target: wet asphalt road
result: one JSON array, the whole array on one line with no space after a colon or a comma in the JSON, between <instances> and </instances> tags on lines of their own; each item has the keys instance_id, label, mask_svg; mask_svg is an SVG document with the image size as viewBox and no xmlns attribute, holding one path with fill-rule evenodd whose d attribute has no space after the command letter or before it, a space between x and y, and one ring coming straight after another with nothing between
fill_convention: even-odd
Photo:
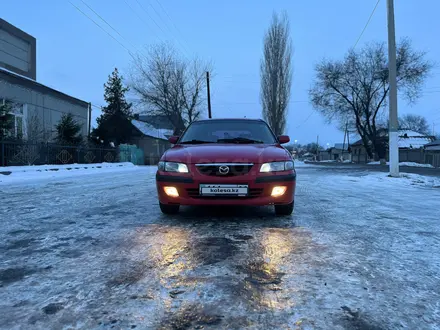
<instances>
[{"instance_id":1,"label":"wet asphalt road","mask_svg":"<svg viewBox=\"0 0 440 330\"><path fill-rule=\"evenodd\" d=\"M1 186L0 269L0 328L7 329L287 329L438 329L440 322L440 232L438 221L440 190L410 187L413 198L409 199L401 194L401 187L378 184L361 185L363 172L334 173L314 167L298 168L298 180L295 214L290 217L275 217L271 208L184 208L179 216L168 217L161 214L157 205L153 171L149 168L141 168L119 173Z\"/></svg>"}]
</instances>

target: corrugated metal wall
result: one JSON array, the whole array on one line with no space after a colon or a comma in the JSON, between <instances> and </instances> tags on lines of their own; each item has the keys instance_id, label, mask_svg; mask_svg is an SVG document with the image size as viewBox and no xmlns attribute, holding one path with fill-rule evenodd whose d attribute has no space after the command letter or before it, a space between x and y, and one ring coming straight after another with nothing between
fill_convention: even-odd
<instances>
[{"instance_id":1,"label":"corrugated metal wall","mask_svg":"<svg viewBox=\"0 0 440 330\"><path fill-rule=\"evenodd\" d=\"M0 29L0 62L2 62L26 72L30 71L31 65L30 43L22 39L17 37L2 29Z\"/></svg>"},{"instance_id":2,"label":"corrugated metal wall","mask_svg":"<svg viewBox=\"0 0 440 330\"><path fill-rule=\"evenodd\" d=\"M0 81L0 99L4 99L18 103L25 104L25 121L27 125L32 121L37 120L42 129L45 131L45 139L49 140L54 137L55 126L60 120L63 114L68 113L72 113L76 121L82 125L82 135L86 137L88 128L88 108L61 100L53 96L43 94L21 86L10 84L1 80Z\"/></svg>"}]
</instances>

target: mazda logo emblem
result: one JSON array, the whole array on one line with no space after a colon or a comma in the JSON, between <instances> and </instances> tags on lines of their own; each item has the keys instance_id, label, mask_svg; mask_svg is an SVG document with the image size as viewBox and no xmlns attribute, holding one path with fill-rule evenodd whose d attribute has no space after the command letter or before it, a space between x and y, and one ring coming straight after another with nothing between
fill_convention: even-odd
<instances>
[{"instance_id":1,"label":"mazda logo emblem","mask_svg":"<svg viewBox=\"0 0 440 330\"><path fill-rule=\"evenodd\" d=\"M228 174L230 170L228 166L220 166L219 169L219 173L223 175L224 175Z\"/></svg>"}]
</instances>

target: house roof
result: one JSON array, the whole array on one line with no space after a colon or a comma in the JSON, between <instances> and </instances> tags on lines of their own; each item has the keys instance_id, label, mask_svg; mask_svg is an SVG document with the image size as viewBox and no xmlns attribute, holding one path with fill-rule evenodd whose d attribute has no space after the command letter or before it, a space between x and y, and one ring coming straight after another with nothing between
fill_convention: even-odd
<instances>
[{"instance_id":1,"label":"house roof","mask_svg":"<svg viewBox=\"0 0 440 330\"><path fill-rule=\"evenodd\" d=\"M334 147L330 148L331 149L333 148L343 150L341 149L348 150L348 145L347 141L344 145L344 143L336 143L335 142Z\"/></svg>"},{"instance_id":2,"label":"house roof","mask_svg":"<svg viewBox=\"0 0 440 330\"><path fill-rule=\"evenodd\" d=\"M425 150L432 151L440 151L440 140L436 140L432 142L425 145Z\"/></svg>"},{"instance_id":3,"label":"house roof","mask_svg":"<svg viewBox=\"0 0 440 330\"><path fill-rule=\"evenodd\" d=\"M438 146L440 146L440 139L433 141L425 145L425 147Z\"/></svg>"},{"instance_id":4,"label":"house roof","mask_svg":"<svg viewBox=\"0 0 440 330\"><path fill-rule=\"evenodd\" d=\"M412 149L416 149L421 148L429 143L434 140L434 137L425 135L411 130L399 130L398 139L398 144L399 148L406 149L404 148ZM362 139L361 139L350 145L353 146L363 146ZM388 135L386 132L386 134L381 137L387 139Z\"/></svg>"},{"instance_id":5,"label":"house roof","mask_svg":"<svg viewBox=\"0 0 440 330\"><path fill-rule=\"evenodd\" d=\"M421 148L434 140L434 138L414 131L408 130L399 130L399 135L398 142L399 148L412 148L416 149Z\"/></svg>"},{"instance_id":6,"label":"house roof","mask_svg":"<svg viewBox=\"0 0 440 330\"><path fill-rule=\"evenodd\" d=\"M172 136L173 132L172 130L160 129L158 129L148 123L141 121L133 119L131 122L134 127L140 131L143 135L148 136L155 138L164 140L168 140L168 136Z\"/></svg>"},{"instance_id":7,"label":"house roof","mask_svg":"<svg viewBox=\"0 0 440 330\"><path fill-rule=\"evenodd\" d=\"M159 115L139 114L139 120L145 122L149 123L149 124L158 129L164 129L173 130L174 127L170 121L167 116Z\"/></svg>"}]
</instances>

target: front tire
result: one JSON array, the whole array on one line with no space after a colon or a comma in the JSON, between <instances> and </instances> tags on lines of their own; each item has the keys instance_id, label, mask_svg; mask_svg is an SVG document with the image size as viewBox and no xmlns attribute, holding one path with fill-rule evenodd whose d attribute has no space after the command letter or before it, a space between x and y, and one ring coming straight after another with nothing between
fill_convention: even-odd
<instances>
[{"instance_id":1,"label":"front tire","mask_svg":"<svg viewBox=\"0 0 440 330\"><path fill-rule=\"evenodd\" d=\"M175 214L179 212L180 205L170 204L164 204L159 202L159 205L162 213L165 214Z\"/></svg>"},{"instance_id":2,"label":"front tire","mask_svg":"<svg viewBox=\"0 0 440 330\"><path fill-rule=\"evenodd\" d=\"M275 211L276 215L280 216L284 216L291 215L294 209L294 202L291 202L293 203L282 205L275 205Z\"/></svg>"}]
</instances>

